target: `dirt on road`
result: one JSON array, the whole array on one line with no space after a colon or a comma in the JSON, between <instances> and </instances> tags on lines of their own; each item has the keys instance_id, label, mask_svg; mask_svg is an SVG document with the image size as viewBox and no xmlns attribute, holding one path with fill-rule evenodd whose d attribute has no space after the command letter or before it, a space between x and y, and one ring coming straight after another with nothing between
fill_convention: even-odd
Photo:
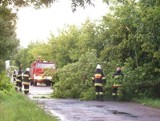
<instances>
[{"instance_id":1,"label":"dirt on road","mask_svg":"<svg viewBox=\"0 0 160 121\"><path fill-rule=\"evenodd\" d=\"M30 99L36 101L39 106L43 108L46 112L50 112L51 115L59 117L60 121L160 121L160 109L157 109L145 106L140 104L136 104L131 102L125 102L105 101L101 102L97 101L82 101L74 99L59 99L43 98L45 97L49 97L49 95L54 92L53 91L50 87L42 86L39 86L35 87L30 87L30 93L28 96Z\"/></svg>"}]
</instances>

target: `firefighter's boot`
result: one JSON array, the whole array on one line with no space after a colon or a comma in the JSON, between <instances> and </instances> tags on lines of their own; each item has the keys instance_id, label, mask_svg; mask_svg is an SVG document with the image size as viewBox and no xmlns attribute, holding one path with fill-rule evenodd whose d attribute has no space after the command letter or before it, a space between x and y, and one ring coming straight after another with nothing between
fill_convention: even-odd
<instances>
[{"instance_id":1,"label":"firefighter's boot","mask_svg":"<svg viewBox=\"0 0 160 121\"><path fill-rule=\"evenodd\" d=\"M100 101L103 101L103 95L100 95Z\"/></svg>"},{"instance_id":2,"label":"firefighter's boot","mask_svg":"<svg viewBox=\"0 0 160 121\"><path fill-rule=\"evenodd\" d=\"M19 91L22 92L22 88L20 86Z\"/></svg>"},{"instance_id":3,"label":"firefighter's boot","mask_svg":"<svg viewBox=\"0 0 160 121\"><path fill-rule=\"evenodd\" d=\"M99 95L96 95L96 101L99 101Z\"/></svg>"}]
</instances>

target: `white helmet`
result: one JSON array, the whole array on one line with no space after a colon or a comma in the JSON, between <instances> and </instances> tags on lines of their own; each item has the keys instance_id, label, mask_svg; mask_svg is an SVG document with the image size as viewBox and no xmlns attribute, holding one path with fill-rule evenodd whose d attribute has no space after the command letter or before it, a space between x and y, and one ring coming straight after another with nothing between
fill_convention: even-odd
<instances>
[{"instance_id":1,"label":"white helmet","mask_svg":"<svg viewBox=\"0 0 160 121\"><path fill-rule=\"evenodd\" d=\"M120 71L122 69L119 67L117 67L116 71Z\"/></svg>"},{"instance_id":2,"label":"white helmet","mask_svg":"<svg viewBox=\"0 0 160 121\"><path fill-rule=\"evenodd\" d=\"M28 68L26 68L26 71L30 71L30 69Z\"/></svg>"},{"instance_id":3,"label":"white helmet","mask_svg":"<svg viewBox=\"0 0 160 121\"><path fill-rule=\"evenodd\" d=\"M101 65L99 63L96 68L97 69L101 69Z\"/></svg>"}]
</instances>

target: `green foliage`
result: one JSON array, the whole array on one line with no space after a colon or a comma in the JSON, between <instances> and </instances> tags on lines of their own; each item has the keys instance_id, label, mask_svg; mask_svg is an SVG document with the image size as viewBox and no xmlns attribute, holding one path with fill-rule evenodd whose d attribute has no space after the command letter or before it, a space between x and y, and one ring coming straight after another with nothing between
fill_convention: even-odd
<instances>
[{"instance_id":1,"label":"green foliage","mask_svg":"<svg viewBox=\"0 0 160 121\"><path fill-rule=\"evenodd\" d=\"M5 72L1 72L0 75L0 94L11 94L12 93L14 89L13 90L13 86L10 82L10 79L6 74Z\"/></svg>"},{"instance_id":2,"label":"green foliage","mask_svg":"<svg viewBox=\"0 0 160 121\"><path fill-rule=\"evenodd\" d=\"M111 29L106 30L113 34L119 36L119 37L118 41L114 35L113 38L112 43L108 41L106 48L102 52L102 59L104 59L108 60L112 63L117 61L120 65L124 67L125 79L128 83L123 85L125 91L123 92L127 93L128 97L132 98L135 96L142 97L159 97L158 84L159 86L159 61L158 59L159 47L156 46L159 45L159 35L155 33L157 33L159 22L159 11L160 9L157 7L158 3L156 5L148 1L148 3L146 1L145 5L140 1L139 4L135 4L130 2L125 1L121 2L121 6L115 6L115 10L114 17L112 21L118 21L119 23L115 22L110 25L115 26L114 31ZM104 19L105 25L109 25L110 16L105 16ZM150 6L145 6L148 4L153 4ZM108 36L108 40L110 39L110 36ZM113 42L117 42L116 43L112 45ZM150 16L146 16L147 13Z\"/></svg>"},{"instance_id":3,"label":"green foliage","mask_svg":"<svg viewBox=\"0 0 160 121\"><path fill-rule=\"evenodd\" d=\"M26 49L22 49L16 54L18 55L14 58L15 64L19 69L19 67L22 63L22 69L24 69L31 66L30 65L32 59L31 58L28 62L28 58L30 57L28 53L28 50Z\"/></svg>"},{"instance_id":4,"label":"green foliage","mask_svg":"<svg viewBox=\"0 0 160 121\"><path fill-rule=\"evenodd\" d=\"M52 53L51 52L50 45L48 44L46 44L42 42L37 42L33 43L33 42L29 44L28 48L21 48L17 55L14 59L15 59L15 63L18 67L21 63L22 64L22 68L25 69L31 66L32 61L33 62L39 57L43 60L49 61L53 61L51 55Z\"/></svg>"},{"instance_id":5,"label":"green foliage","mask_svg":"<svg viewBox=\"0 0 160 121\"><path fill-rule=\"evenodd\" d=\"M139 98L134 98L133 101L137 102L143 105L148 105L153 107L158 108L160 107L160 100L159 99L145 98L141 98L137 99Z\"/></svg>"},{"instance_id":6,"label":"green foliage","mask_svg":"<svg viewBox=\"0 0 160 121\"><path fill-rule=\"evenodd\" d=\"M49 7L54 3L58 1L56 0L37 0L39 1L35 0L13 0L15 1L11 0L4 0L0 2L0 4L4 5L2 6L7 6L12 5L17 8L17 7L32 6L33 6L38 9L38 8L45 7ZM94 3L93 5L93 0L71 0L71 4L72 10L73 12L77 10L76 9L77 7L81 7L85 8L86 5L92 5L93 7Z\"/></svg>"},{"instance_id":7,"label":"green foliage","mask_svg":"<svg viewBox=\"0 0 160 121\"><path fill-rule=\"evenodd\" d=\"M15 1L9 0L5 0L0 2L3 6L7 6L12 5L15 7L21 7L28 6L32 5L38 8L41 7L46 6L50 6L51 4L52 3L56 0L46 0L48 1L44 0L38 0L40 1L32 0L13 0Z\"/></svg>"},{"instance_id":8,"label":"green foliage","mask_svg":"<svg viewBox=\"0 0 160 121\"><path fill-rule=\"evenodd\" d=\"M89 96L88 94L92 94L94 92L92 92L93 90L89 88L93 88L92 81L91 82L91 77L93 76L96 65L97 62L101 62L96 57L96 52L93 50L87 52L81 56L78 62L70 64L67 65L57 71L58 79L59 80L55 82L54 87L54 96L60 98L69 98L67 97L74 98L88 99L87 100L93 99L93 96Z\"/></svg>"},{"instance_id":9,"label":"green foliage","mask_svg":"<svg viewBox=\"0 0 160 121\"><path fill-rule=\"evenodd\" d=\"M49 44L51 48L50 47L51 53L51 55L57 66L59 68L63 67L63 66L76 61L78 60L77 57L79 54L79 49L76 44L77 44L79 31L76 27L77 26L69 26L65 28L64 27L64 31L63 29L58 37L51 36L53 37L49 40ZM59 61L60 60L62 61Z\"/></svg>"},{"instance_id":10,"label":"green foliage","mask_svg":"<svg viewBox=\"0 0 160 121\"><path fill-rule=\"evenodd\" d=\"M95 87L94 86L86 90L86 92L83 91L80 96L79 98L82 100L91 100L95 99Z\"/></svg>"},{"instance_id":11,"label":"green foliage","mask_svg":"<svg viewBox=\"0 0 160 121\"><path fill-rule=\"evenodd\" d=\"M0 17L0 70L3 70L4 68L4 62L5 60L9 60L15 56L13 55L17 52L17 48L19 44L19 40L16 39L15 29L16 21L16 16L11 10L6 7L2 6L0 6L0 14L1 12Z\"/></svg>"},{"instance_id":12,"label":"green foliage","mask_svg":"<svg viewBox=\"0 0 160 121\"><path fill-rule=\"evenodd\" d=\"M96 22L91 22L88 20L79 28L73 25L65 27L56 38L53 34L48 43L44 47L40 44L37 46L30 46L26 52L28 52L28 62L35 57L33 54L34 52L55 61L58 69L53 75L53 81L55 82L54 89L54 96L64 98L80 98L83 100L89 100L94 98L93 90L93 86L90 80L93 75L96 64L99 63L102 65L104 71L107 78L107 82L104 87L104 91L106 99L111 98L112 84L112 76L115 71L116 67L122 67L122 70L125 75L123 83L121 89L121 93L120 100L130 100L135 97L160 97L160 80L160 72L160 55L160 47L159 49L160 41L159 31L160 21L160 15L159 2L148 1L141 0L137 1L133 0L105 0L105 2L110 2L113 4L112 9L112 14L108 14L102 18L98 25ZM43 52L39 51L38 47L44 48ZM78 5L85 4L85 1L81 0L81 4L76 4ZM47 47L49 49L44 49Z\"/></svg>"}]
</instances>

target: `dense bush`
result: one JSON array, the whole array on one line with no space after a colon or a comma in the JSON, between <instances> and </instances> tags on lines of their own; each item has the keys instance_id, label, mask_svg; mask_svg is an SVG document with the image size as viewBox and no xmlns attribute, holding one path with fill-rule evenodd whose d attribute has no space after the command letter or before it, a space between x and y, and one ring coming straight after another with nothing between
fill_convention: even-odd
<instances>
[{"instance_id":1,"label":"dense bush","mask_svg":"<svg viewBox=\"0 0 160 121\"><path fill-rule=\"evenodd\" d=\"M7 76L5 72L1 72L0 75L0 93L2 94L11 93L13 90L13 86L10 82L10 78Z\"/></svg>"},{"instance_id":2,"label":"dense bush","mask_svg":"<svg viewBox=\"0 0 160 121\"><path fill-rule=\"evenodd\" d=\"M96 66L96 62L99 62L98 58L96 57L95 52L94 50L87 52L83 55L80 57L79 61L75 63L69 64L58 70L57 71L57 76L54 86L54 96L58 98L79 98L87 100L90 100L94 98L94 91L92 82L91 77L93 76Z\"/></svg>"},{"instance_id":3,"label":"dense bush","mask_svg":"<svg viewBox=\"0 0 160 121\"><path fill-rule=\"evenodd\" d=\"M69 64L62 68L58 70L56 74L56 78L54 78L55 82L54 89L54 96L58 98L80 98L83 100L93 100L95 97L95 91L91 78L93 75L96 65L95 63L99 61L98 60L94 55L91 51L91 53L88 52L84 55L87 55L81 57L80 60L84 60L75 63ZM160 93L159 92L158 87L159 81L155 80L160 78L156 75L153 77L154 70L153 65L148 64L144 64L144 65L134 69L130 66L130 62L126 62L123 67L122 70L124 75L123 82L121 89L121 95L119 96L119 100L125 101L127 100L128 101L136 97L138 98L151 97L158 97ZM108 100L112 99L112 87L113 81L112 76L115 70L116 65L113 64L115 63L107 63L101 62L104 68L103 69L106 76L106 83L104 86L104 96L106 100ZM88 58L95 58L93 59L86 59ZM85 63L83 62L87 63L89 64L83 64ZM115 65L113 66L108 66L110 65ZM87 56L88 54L91 56ZM85 61L88 60L90 61Z\"/></svg>"}]
</instances>

